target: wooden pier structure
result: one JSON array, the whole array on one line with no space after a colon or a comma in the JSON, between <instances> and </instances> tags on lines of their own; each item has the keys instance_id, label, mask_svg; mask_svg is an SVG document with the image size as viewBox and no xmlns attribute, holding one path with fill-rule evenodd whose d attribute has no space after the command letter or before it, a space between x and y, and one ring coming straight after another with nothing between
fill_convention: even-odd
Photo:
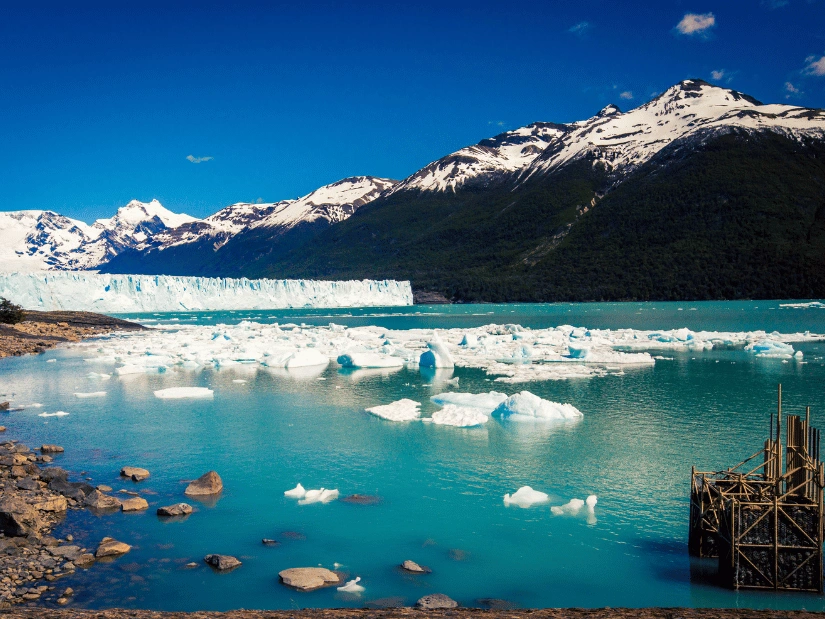
<instances>
[{"instance_id":1,"label":"wooden pier structure","mask_svg":"<svg viewBox=\"0 0 825 619\"><path fill-rule=\"evenodd\" d=\"M735 466L722 471L702 472L693 467L691 473L689 554L700 557L718 557L720 583L735 589L744 588L823 592L823 491L825 487L825 467L820 460L820 431L810 426L810 407L806 408L804 419L795 415L785 416L785 446L782 442L783 417L781 384L779 385L777 413L771 416L769 436L762 449Z\"/></svg>"}]
</instances>

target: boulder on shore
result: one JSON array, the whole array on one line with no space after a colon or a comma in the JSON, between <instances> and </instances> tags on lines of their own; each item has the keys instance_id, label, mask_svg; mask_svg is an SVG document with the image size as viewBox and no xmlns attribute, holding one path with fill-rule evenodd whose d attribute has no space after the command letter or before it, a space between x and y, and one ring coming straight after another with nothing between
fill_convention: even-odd
<instances>
[{"instance_id":1,"label":"boulder on shore","mask_svg":"<svg viewBox=\"0 0 825 619\"><path fill-rule=\"evenodd\" d=\"M432 594L420 598L416 603L416 608L424 610L450 609L458 607L458 603L447 596L443 594Z\"/></svg>"},{"instance_id":2,"label":"boulder on shore","mask_svg":"<svg viewBox=\"0 0 825 619\"><path fill-rule=\"evenodd\" d=\"M338 584L341 580L336 573L324 568L313 567L311 568L292 568L281 571L279 575L283 583L288 586L292 587L301 591L309 591Z\"/></svg>"},{"instance_id":3,"label":"boulder on shore","mask_svg":"<svg viewBox=\"0 0 825 619\"><path fill-rule=\"evenodd\" d=\"M45 454L52 453L63 453L65 449L61 446L52 444L43 444L40 449L41 453Z\"/></svg>"},{"instance_id":4,"label":"boulder on shore","mask_svg":"<svg viewBox=\"0 0 825 619\"><path fill-rule=\"evenodd\" d=\"M178 503L173 505L161 507L157 509L157 516L170 517L183 516L191 514L193 511L193 507L186 503Z\"/></svg>"},{"instance_id":5,"label":"boulder on shore","mask_svg":"<svg viewBox=\"0 0 825 619\"><path fill-rule=\"evenodd\" d=\"M113 509L119 509L122 503L116 498L105 494L99 490L95 489L85 497L84 502L85 505L94 509L102 510Z\"/></svg>"},{"instance_id":6,"label":"boulder on shore","mask_svg":"<svg viewBox=\"0 0 825 619\"><path fill-rule=\"evenodd\" d=\"M124 466L120 471L120 475L124 477L131 478L133 481L138 482L147 479L150 475L149 471L145 469L137 467L128 466Z\"/></svg>"},{"instance_id":7,"label":"boulder on shore","mask_svg":"<svg viewBox=\"0 0 825 619\"><path fill-rule=\"evenodd\" d=\"M147 501L141 497L134 497L121 501L121 508L123 512L139 511L147 509L149 506Z\"/></svg>"},{"instance_id":8,"label":"boulder on shore","mask_svg":"<svg viewBox=\"0 0 825 619\"><path fill-rule=\"evenodd\" d=\"M216 570L223 571L230 570L242 565L242 562L233 556L215 554L211 554L204 557L204 561Z\"/></svg>"},{"instance_id":9,"label":"boulder on shore","mask_svg":"<svg viewBox=\"0 0 825 619\"><path fill-rule=\"evenodd\" d=\"M36 533L43 528L43 523L37 511L31 506L25 502L19 499L11 497L0 498L0 532L9 537L21 537L29 535L31 533Z\"/></svg>"},{"instance_id":10,"label":"boulder on shore","mask_svg":"<svg viewBox=\"0 0 825 619\"><path fill-rule=\"evenodd\" d=\"M131 550L131 546L122 542L116 540L110 537L105 537L100 543L95 553L95 557L98 558L123 555Z\"/></svg>"},{"instance_id":11,"label":"boulder on shore","mask_svg":"<svg viewBox=\"0 0 825 619\"><path fill-rule=\"evenodd\" d=\"M191 496L205 496L218 494L222 491L223 487L222 481L219 475L214 471L209 471L189 484L185 490L185 494Z\"/></svg>"}]
</instances>

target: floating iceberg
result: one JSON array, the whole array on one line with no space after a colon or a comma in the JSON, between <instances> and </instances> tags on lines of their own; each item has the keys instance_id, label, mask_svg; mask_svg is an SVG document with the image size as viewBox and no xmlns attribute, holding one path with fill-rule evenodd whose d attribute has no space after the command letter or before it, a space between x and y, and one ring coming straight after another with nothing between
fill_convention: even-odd
<instances>
[{"instance_id":1,"label":"floating iceberg","mask_svg":"<svg viewBox=\"0 0 825 619\"><path fill-rule=\"evenodd\" d=\"M488 414L484 411L478 409L448 404L440 410L432 414L431 420L433 424L460 427L471 427L485 424L489 419Z\"/></svg>"},{"instance_id":2,"label":"floating iceberg","mask_svg":"<svg viewBox=\"0 0 825 619\"><path fill-rule=\"evenodd\" d=\"M565 515L570 516L576 516L582 513L587 517L588 524L596 524L595 511L595 507L597 503L597 495L589 495L585 501L577 498L572 499L567 503L561 506L552 506L551 511L554 515L559 516Z\"/></svg>"},{"instance_id":3,"label":"floating iceberg","mask_svg":"<svg viewBox=\"0 0 825 619\"><path fill-rule=\"evenodd\" d=\"M364 587L358 584L361 580L360 576L354 579L349 581L344 585L337 588L337 591L342 592L354 594L359 594L366 590Z\"/></svg>"},{"instance_id":4,"label":"floating iceberg","mask_svg":"<svg viewBox=\"0 0 825 619\"><path fill-rule=\"evenodd\" d=\"M469 393L441 393L433 396L429 399L434 403L443 406L450 404L457 406L468 407L484 411L489 414L497 407L509 397L506 394L493 391L486 393L475 394Z\"/></svg>"},{"instance_id":5,"label":"floating iceberg","mask_svg":"<svg viewBox=\"0 0 825 619\"><path fill-rule=\"evenodd\" d=\"M367 408L366 411L385 420L400 422L418 420L421 413L420 409L421 403L406 398L389 404Z\"/></svg>"},{"instance_id":6,"label":"floating iceberg","mask_svg":"<svg viewBox=\"0 0 825 619\"><path fill-rule=\"evenodd\" d=\"M317 503L325 504L336 500L339 496L339 492L337 489L333 490L329 490L323 488L315 490L307 490L303 498L298 501L298 505L305 505Z\"/></svg>"},{"instance_id":7,"label":"floating iceberg","mask_svg":"<svg viewBox=\"0 0 825 619\"><path fill-rule=\"evenodd\" d=\"M515 505L522 508L527 508L537 504L545 503L550 500L549 495L543 492L534 490L529 486L520 487L513 495L507 494L504 495L504 502L505 506Z\"/></svg>"},{"instance_id":8,"label":"floating iceberg","mask_svg":"<svg viewBox=\"0 0 825 619\"><path fill-rule=\"evenodd\" d=\"M306 491L302 485L299 482L295 488L284 492L284 496L291 498L302 499L306 495Z\"/></svg>"},{"instance_id":9,"label":"floating iceberg","mask_svg":"<svg viewBox=\"0 0 825 619\"><path fill-rule=\"evenodd\" d=\"M746 350L754 354L758 357L769 358L792 358L794 354L794 348L789 344L767 339L764 339L750 344L745 347Z\"/></svg>"},{"instance_id":10,"label":"floating iceberg","mask_svg":"<svg viewBox=\"0 0 825 619\"><path fill-rule=\"evenodd\" d=\"M74 395L78 398L84 399L87 398L96 398L105 397L108 393L104 391L99 391L97 392L75 392Z\"/></svg>"},{"instance_id":11,"label":"floating iceberg","mask_svg":"<svg viewBox=\"0 0 825 619\"><path fill-rule=\"evenodd\" d=\"M405 306L414 304L410 283L390 280L334 281L208 278L200 277L100 274L83 271L70 272L0 273L0 297L6 297L28 309L47 310L78 310L108 313L178 311L187 310L220 310L334 307Z\"/></svg>"},{"instance_id":12,"label":"floating iceberg","mask_svg":"<svg viewBox=\"0 0 825 619\"><path fill-rule=\"evenodd\" d=\"M153 391L156 398L164 399L193 399L212 398L214 393L213 390L202 387L176 387Z\"/></svg>"},{"instance_id":13,"label":"floating iceberg","mask_svg":"<svg viewBox=\"0 0 825 619\"><path fill-rule=\"evenodd\" d=\"M359 352L343 354L337 357L337 361L341 366L350 368L376 369L381 368L395 368L404 366L404 360L401 358L389 356L377 353Z\"/></svg>"},{"instance_id":14,"label":"floating iceberg","mask_svg":"<svg viewBox=\"0 0 825 619\"><path fill-rule=\"evenodd\" d=\"M37 416L42 417L62 417L67 416L70 414L68 412L62 411L57 411L53 413L46 413L48 412L41 413Z\"/></svg>"},{"instance_id":15,"label":"floating iceberg","mask_svg":"<svg viewBox=\"0 0 825 619\"><path fill-rule=\"evenodd\" d=\"M564 420L575 419L583 417L582 413L570 404L562 404L545 400L527 391L523 391L508 398L493 411L492 415L507 419L522 421L527 420Z\"/></svg>"},{"instance_id":16,"label":"floating iceberg","mask_svg":"<svg viewBox=\"0 0 825 619\"><path fill-rule=\"evenodd\" d=\"M454 361L447 347L435 331L431 341L427 343L428 350L420 355L419 362L419 366L427 368L454 368Z\"/></svg>"},{"instance_id":17,"label":"floating iceberg","mask_svg":"<svg viewBox=\"0 0 825 619\"><path fill-rule=\"evenodd\" d=\"M329 357L314 349L306 348L307 349L291 350L273 354L265 358L260 364L270 367L283 368L289 369L292 368L326 366L329 362ZM250 358L253 363L260 357L250 355Z\"/></svg>"}]
</instances>

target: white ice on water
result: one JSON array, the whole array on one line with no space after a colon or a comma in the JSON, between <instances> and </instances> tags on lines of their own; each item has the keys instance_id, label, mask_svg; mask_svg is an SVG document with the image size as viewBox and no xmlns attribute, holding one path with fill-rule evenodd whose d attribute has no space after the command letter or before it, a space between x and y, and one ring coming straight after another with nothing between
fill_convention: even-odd
<instances>
[{"instance_id":1,"label":"white ice on water","mask_svg":"<svg viewBox=\"0 0 825 619\"><path fill-rule=\"evenodd\" d=\"M154 391L155 397L161 399L193 399L212 398L214 394L212 389L201 387L174 387Z\"/></svg>"},{"instance_id":2,"label":"white ice on water","mask_svg":"<svg viewBox=\"0 0 825 619\"><path fill-rule=\"evenodd\" d=\"M68 416L70 413L63 411L57 411L53 413L51 413L45 412L38 415L40 417L61 417Z\"/></svg>"},{"instance_id":3,"label":"white ice on water","mask_svg":"<svg viewBox=\"0 0 825 619\"><path fill-rule=\"evenodd\" d=\"M580 418L583 416L579 410L570 404L553 402L541 398L527 391L523 391L509 397L496 408L491 415L516 421L559 420L568 420Z\"/></svg>"},{"instance_id":4,"label":"white ice on water","mask_svg":"<svg viewBox=\"0 0 825 619\"><path fill-rule=\"evenodd\" d=\"M307 490L303 498L298 501L298 505L305 505L317 503L325 504L336 500L339 496L339 492L337 489L331 490L322 488L315 490Z\"/></svg>"},{"instance_id":5,"label":"white ice on water","mask_svg":"<svg viewBox=\"0 0 825 619\"><path fill-rule=\"evenodd\" d=\"M386 420L400 422L419 420L421 413L420 409L421 403L405 398L398 401L385 405L381 405L365 409L368 412Z\"/></svg>"},{"instance_id":6,"label":"white ice on water","mask_svg":"<svg viewBox=\"0 0 825 619\"><path fill-rule=\"evenodd\" d=\"M74 395L78 398L84 399L89 398L98 398L106 396L107 392L103 391L99 391L95 392L75 392Z\"/></svg>"},{"instance_id":7,"label":"white ice on water","mask_svg":"<svg viewBox=\"0 0 825 619\"><path fill-rule=\"evenodd\" d=\"M443 425L459 427L472 427L484 424L489 420L488 414L482 410L453 404L447 404L441 409L433 413L431 418L431 422L437 425Z\"/></svg>"},{"instance_id":8,"label":"white ice on water","mask_svg":"<svg viewBox=\"0 0 825 619\"><path fill-rule=\"evenodd\" d=\"M509 397L506 394L493 391L486 393L475 394L469 393L455 393L451 392L443 393L431 396L430 400L435 404L443 406L450 404L466 407L478 409L485 411L489 414L504 401Z\"/></svg>"},{"instance_id":9,"label":"white ice on water","mask_svg":"<svg viewBox=\"0 0 825 619\"><path fill-rule=\"evenodd\" d=\"M789 359L796 356L792 345L773 340L764 339L759 341L748 344L745 349L758 357L769 358Z\"/></svg>"},{"instance_id":10,"label":"white ice on water","mask_svg":"<svg viewBox=\"0 0 825 619\"><path fill-rule=\"evenodd\" d=\"M504 495L504 502L505 506L515 505L522 508L527 508L534 505L548 502L550 498L548 494L533 489L529 486L524 486L519 488L513 495L507 494Z\"/></svg>"},{"instance_id":11,"label":"white ice on water","mask_svg":"<svg viewBox=\"0 0 825 619\"><path fill-rule=\"evenodd\" d=\"M87 271L29 273L0 273L0 295L28 309L93 311L102 313L155 312L190 310L241 310L289 308L403 306L412 305L413 300L410 282L389 280L376 281L368 280L334 281L209 278L199 277L99 274Z\"/></svg>"},{"instance_id":12,"label":"white ice on water","mask_svg":"<svg viewBox=\"0 0 825 619\"><path fill-rule=\"evenodd\" d=\"M358 584L361 580L360 576L354 579L349 581L344 585L337 588L337 591L342 592L354 594L359 594L366 590L364 587Z\"/></svg>"},{"instance_id":13,"label":"white ice on water","mask_svg":"<svg viewBox=\"0 0 825 619\"><path fill-rule=\"evenodd\" d=\"M343 367L351 368L368 369L391 368L402 367L405 365L405 359L398 357L394 357L378 353L362 352L350 352L337 356L337 362Z\"/></svg>"},{"instance_id":14,"label":"white ice on water","mask_svg":"<svg viewBox=\"0 0 825 619\"><path fill-rule=\"evenodd\" d=\"M290 490L285 491L284 494L287 497L291 498L302 499L306 495L306 491L302 485L299 482L296 487Z\"/></svg>"}]
</instances>

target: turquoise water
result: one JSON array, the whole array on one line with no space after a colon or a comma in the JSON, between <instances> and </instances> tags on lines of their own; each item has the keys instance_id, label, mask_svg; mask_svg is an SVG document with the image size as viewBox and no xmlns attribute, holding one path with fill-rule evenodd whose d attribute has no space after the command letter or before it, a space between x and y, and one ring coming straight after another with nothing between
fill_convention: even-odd
<instances>
[{"instance_id":1,"label":"turquoise water","mask_svg":"<svg viewBox=\"0 0 825 619\"><path fill-rule=\"evenodd\" d=\"M715 561L690 560L686 551L690 465L711 469L732 464L756 451L765 436L778 382L782 383L788 413L812 406L814 424L825 428L825 344L793 344L804 353L807 364L755 358L741 350L666 354L655 366L598 378L513 385L494 383L480 370L456 369L461 391L530 391L549 400L572 403L585 414L579 423L547 425L496 422L468 429L420 424L393 424L368 415L363 408L407 397L423 402L425 414L435 409L427 397L442 390L428 375L405 369L389 374L345 371L334 367L303 379L247 368L200 371L195 384L215 389L213 401L161 401L152 390L193 383L175 372L93 382L85 376L94 369L72 350L52 351L42 356L0 360L0 393L13 394L15 403L40 402L44 407L0 416L10 435L32 446L56 442L67 448L55 463L100 483L141 491L152 507L147 513L99 516L72 511L56 534L71 534L91 548L106 534L135 545L130 554L60 581L76 589L75 605L95 608L113 606L172 610L357 606L393 601L410 604L426 593L442 592L469 606L484 598L501 598L521 606L737 606L825 610L825 597L803 594L733 593L710 583ZM825 310L780 308L778 302L728 303L465 306L382 309L142 315L136 319L208 324L244 320L414 327L466 327L499 322L541 328L565 323L593 328L672 328L825 332ZM291 566L337 565L367 588L359 598L338 593L334 588L299 594L278 584L277 572ZM226 489L215 504L195 503L196 512L183 522L163 522L153 514L156 507L184 500L185 481L212 469L219 471ZM555 505L597 494L596 521L553 515L546 505L528 509L503 506L502 496L526 484L550 494ZM299 481L307 488L338 488L343 496L356 493L380 496L380 505L329 504L301 506L282 495ZM207 553L234 554L245 563L233 572L218 575L200 562ZM122 465L145 466L153 475L136 485L117 477ZM405 576L394 567L407 558L434 569L428 576ZM81 400L73 392L106 389L106 398ZM66 418L41 418L39 411L70 411ZM279 547L262 547L262 537L279 539Z\"/></svg>"}]
</instances>

